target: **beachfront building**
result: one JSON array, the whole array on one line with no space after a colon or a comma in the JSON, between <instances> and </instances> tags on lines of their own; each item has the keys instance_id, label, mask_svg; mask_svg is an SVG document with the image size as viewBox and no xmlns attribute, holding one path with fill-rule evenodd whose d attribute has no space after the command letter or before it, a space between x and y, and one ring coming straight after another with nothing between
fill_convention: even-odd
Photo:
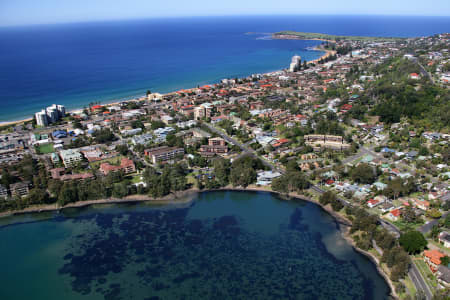
<instances>
[{"instance_id":1,"label":"beachfront building","mask_svg":"<svg viewBox=\"0 0 450 300\"><path fill-rule=\"evenodd\" d=\"M161 146L163 147L158 147L150 149L146 149L144 152L147 157L148 155L153 164L155 164L159 162L168 161L174 159L175 157L184 155L184 149L182 148L173 147Z\"/></svg>"},{"instance_id":2,"label":"beachfront building","mask_svg":"<svg viewBox=\"0 0 450 300\"><path fill-rule=\"evenodd\" d=\"M36 113L35 116L36 121L37 125L42 126L47 126L52 123L56 122L65 116L65 108L63 105L59 105L53 104L53 105L46 108L41 111Z\"/></svg>"},{"instance_id":3,"label":"beachfront building","mask_svg":"<svg viewBox=\"0 0 450 300\"><path fill-rule=\"evenodd\" d=\"M48 124L47 114L45 110L43 110L41 111L36 113L35 116L36 122L38 126L48 126L49 122Z\"/></svg>"},{"instance_id":4,"label":"beachfront building","mask_svg":"<svg viewBox=\"0 0 450 300\"><path fill-rule=\"evenodd\" d=\"M299 68L301 64L301 57L297 55L296 55L292 57L291 63L289 69L290 72L296 72Z\"/></svg>"},{"instance_id":5,"label":"beachfront building","mask_svg":"<svg viewBox=\"0 0 450 300\"><path fill-rule=\"evenodd\" d=\"M83 157L81 153L73 149L69 149L67 150L62 150L60 151L60 155L62 159L65 166L68 167L75 165L78 162L82 161Z\"/></svg>"}]
</instances>

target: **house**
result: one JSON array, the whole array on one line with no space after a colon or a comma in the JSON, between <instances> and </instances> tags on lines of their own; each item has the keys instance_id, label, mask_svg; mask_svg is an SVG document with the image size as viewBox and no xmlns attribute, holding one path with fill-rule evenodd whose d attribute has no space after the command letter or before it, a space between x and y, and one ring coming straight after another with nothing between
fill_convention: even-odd
<instances>
[{"instance_id":1,"label":"house","mask_svg":"<svg viewBox=\"0 0 450 300\"><path fill-rule=\"evenodd\" d=\"M441 257L442 259L445 255L439 251L437 250L425 250L423 253L424 260L428 265L429 266L431 271L434 273L437 271L441 263Z\"/></svg>"},{"instance_id":2,"label":"house","mask_svg":"<svg viewBox=\"0 0 450 300\"><path fill-rule=\"evenodd\" d=\"M259 172L257 175L257 184L259 185L266 186L271 184L273 179L274 179L281 176L281 173L277 172L269 171L262 171L264 172Z\"/></svg>"},{"instance_id":3,"label":"house","mask_svg":"<svg viewBox=\"0 0 450 300\"><path fill-rule=\"evenodd\" d=\"M424 211L426 211L430 206L430 202L429 202L425 200L414 199L413 202L414 206L415 206L420 209Z\"/></svg>"},{"instance_id":4,"label":"house","mask_svg":"<svg viewBox=\"0 0 450 300\"><path fill-rule=\"evenodd\" d=\"M450 233L449 233L445 231L439 234L439 242L443 244L446 248L450 248Z\"/></svg>"},{"instance_id":5,"label":"house","mask_svg":"<svg viewBox=\"0 0 450 300\"><path fill-rule=\"evenodd\" d=\"M109 173L114 172L122 171L126 174L132 173L136 171L135 165L133 161L129 159L124 157L121 161L121 164L117 166L111 165L107 162L100 164L100 170L104 175L108 175Z\"/></svg>"},{"instance_id":6,"label":"house","mask_svg":"<svg viewBox=\"0 0 450 300\"><path fill-rule=\"evenodd\" d=\"M440 265L438 268L437 273L436 273L439 285L444 288L449 288L450 286L450 268L449 268L446 266Z\"/></svg>"},{"instance_id":7,"label":"house","mask_svg":"<svg viewBox=\"0 0 450 300\"><path fill-rule=\"evenodd\" d=\"M384 203L379 207L383 214L384 213L391 211L394 207L395 206L388 202Z\"/></svg>"},{"instance_id":8,"label":"house","mask_svg":"<svg viewBox=\"0 0 450 300\"><path fill-rule=\"evenodd\" d=\"M387 184L385 184L381 182L376 182L372 185L378 190L381 191L387 188Z\"/></svg>"},{"instance_id":9,"label":"house","mask_svg":"<svg viewBox=\"0 0 450 300\"><path fill-rule=\"evenodd\" d=\"M409 77L410 77L410 79L416 80L420 79L420 78L419 74L415 73L411 73Z\"/></svg>"},{"instance_id":10,"label":"house","mask_svg":"<svg viewBox=\"0 0 450 300\"><path fill-rule=\"evenodd\" d=\"M379 200L371 199L368 202L367 200L367 204L369 208L373 208L382 203Z\"/></svg>"},{"instance_id":11,"label":"house","mask_svg":"<svg viewBox=\"0 0 450 300\"><path fill-rule=\"evenodd\" d=\"M386 217L391 220L394 221L400 220L399 219L401 215L401 211L398 207L398 209L391 210L387 215Z\"/></svg>"}]
</instances>

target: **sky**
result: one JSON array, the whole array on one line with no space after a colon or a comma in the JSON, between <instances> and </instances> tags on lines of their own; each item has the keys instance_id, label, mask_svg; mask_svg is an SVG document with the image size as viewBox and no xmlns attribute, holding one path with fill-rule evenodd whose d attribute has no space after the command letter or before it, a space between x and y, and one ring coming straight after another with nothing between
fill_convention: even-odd
<instances>
[{"instance_id":1,"label":"sky","mask_svg":"<svg viewBox=\"0 0 450 300\"><path fill-rule=\"evenodd\" d=\"M305 0L226 0L219 1L208 0L0 0L0 26L8 26L34 24L45 24L108 20L171 17L196 16L258 15L307 14L321 14L344 15L360 14L379 15L411 15L434 16L450 16L450 0L433 0L429 1L419 0L321 0L317 1Z\"/></svg>"}]
</instances>

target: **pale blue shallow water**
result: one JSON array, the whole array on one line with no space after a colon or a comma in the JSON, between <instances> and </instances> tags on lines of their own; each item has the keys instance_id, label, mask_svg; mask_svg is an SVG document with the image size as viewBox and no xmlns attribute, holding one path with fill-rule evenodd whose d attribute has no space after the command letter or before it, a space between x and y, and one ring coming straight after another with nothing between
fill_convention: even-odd
<instances>
[{"instance_id":1,"label":"pale blue shallow water","mask_svg":"<svg viewBox=\"0 0 450 300\"><path fill-rule=\"evenodd\" d=\"M320 52L307 50L319 43L315 41L283 41L267 39L269 33L284 30L291 30L337 34L378 36L419 36L450 31L450 17L328 16L283 16L274 17L262 16L258 17L231 17L164 19L13 27L0 28L0 122L29 117L35 112L52 103L64 104L69 108L80 108L95 100L105 102L142 94L148 89L157 92L167 92L209 83L215 83L224 78L246 76L255 73L267 72L287 67L293 54L298 54L308 61L321 56ZM247 35L250 31L258 34Z\"/></svg>"}]
</instances>

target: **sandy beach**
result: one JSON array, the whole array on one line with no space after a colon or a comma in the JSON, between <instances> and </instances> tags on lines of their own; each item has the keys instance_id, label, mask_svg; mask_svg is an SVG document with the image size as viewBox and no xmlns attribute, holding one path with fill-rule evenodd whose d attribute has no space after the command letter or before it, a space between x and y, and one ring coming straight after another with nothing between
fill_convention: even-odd
<instances>
[{"instance_id":1,"label":"sandy beach","mask_svg":"<svg viewBox=\"0 0 450 300\"><path fill-rule=\"evenodd\" d=\"M130 102L137 101L141 98L145 96L143 95L139 96L133 96L127 97L125 98L130 98L132 99L127 99L121 100L117 99L106 102L100 105L108 106L111 106L118 105L121 103L126 102ZM308 63L312 63L316 64L320 59L324 59L332 55L336 54L336 52L335 51L331 51L319 48L320 47L315 47L314 50L317 51L322 51L326 53L319 58L314 60L308 61ZM7 121L0 122L0 127L2 126L19 125L26 122L30 121L34 118L31 117L29 118L17 120ZM75 108L67 111L68 115L74 113L83 109L82 107L80 108ZM177 91L173 91L173 92L166 93L164 94L160 94L163 96L172 94L176 92ZM270 72L270 73L283 71L281 70L276 70L272 72ZM195 87L191 88L192 89Z\"/></svg>"}]
</instances>

